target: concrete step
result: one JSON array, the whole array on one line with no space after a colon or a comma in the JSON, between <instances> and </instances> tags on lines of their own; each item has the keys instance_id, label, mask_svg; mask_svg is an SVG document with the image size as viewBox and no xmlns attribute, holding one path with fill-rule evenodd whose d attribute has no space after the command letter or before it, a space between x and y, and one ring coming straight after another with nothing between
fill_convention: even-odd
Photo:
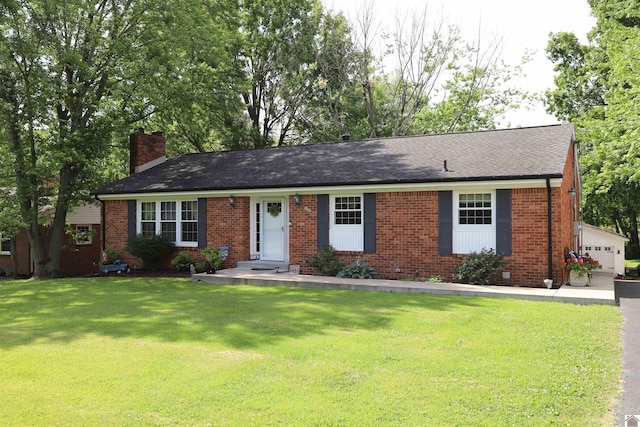
<instances>
[{"instance_id":1,"label":"concrete step","mask_svg":"<svg viewBox=\"0 0 640 427\"><path fill-rule=\"evenodd\" d=\"M251 260L249 261L240 261L236 264L238 269L247 270L262 270L266 271L271 270L279 272L285 272L289 271L289 263L287 262L276 261L258 260Z\"/></svg>"}]
</instances>

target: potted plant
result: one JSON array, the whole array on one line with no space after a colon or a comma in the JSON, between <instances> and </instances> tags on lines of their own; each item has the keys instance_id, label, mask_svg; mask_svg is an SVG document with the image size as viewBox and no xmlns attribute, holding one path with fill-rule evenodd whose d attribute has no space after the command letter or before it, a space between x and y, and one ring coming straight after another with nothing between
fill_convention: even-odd
<instances>
[{"instance_id":1,"label":"potted plant","mask_svg":"<svg viewBox=\"0 0 640 427\"><path fill-rule=\"evenodd\" d=\"M595 259L590 256L588 252L582 256L583 262L586 265L588 269L588 274L589 278L591 278L593 270L601 268L601 266L599 262Z\"/></svg>"},{"instance_id":2,"label":"potted plant","mask_svg":"<svg viewBox=\"0 0 640 427\"><path fill-rule=\"evenodd\" d=\"M205 266L206 271L208 274L212 274L219 270L221 266L222 262L222 257L219 249L212 247L207 247L200 252L205 257L206 261Z\"/></svg>"},{"instance_id":3,"label":"potted plant","mask_svg":"<svg viewBox=\"0 0 640 427\"><path fill-rule=\"evenodd\" d=\"M600 267L599 262L591 257L587 252L584 256L579 256L572 252L565 262L565 268L569 274L569 283L573 286L585 286L589 284L592 270Z\"/></svg>"}]
</instances>

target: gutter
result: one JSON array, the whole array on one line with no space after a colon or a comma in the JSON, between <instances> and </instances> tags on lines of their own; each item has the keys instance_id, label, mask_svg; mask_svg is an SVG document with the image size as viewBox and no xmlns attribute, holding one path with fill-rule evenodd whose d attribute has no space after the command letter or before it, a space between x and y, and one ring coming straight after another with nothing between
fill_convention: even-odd
<instances>
[{"instance_id":1,"label":"gutter","mask_svg":"<svg viewBox=\"0 0 640 427\"><path fill-rule=\"evenodd\" d=\"M553 279L553 259L552 240L553 236L552 229L552 196L551 189L550 178L546 178L547 196L547 202L548 224L547 222L548 234L548 279Z\"/></svg>"}]
</instances>

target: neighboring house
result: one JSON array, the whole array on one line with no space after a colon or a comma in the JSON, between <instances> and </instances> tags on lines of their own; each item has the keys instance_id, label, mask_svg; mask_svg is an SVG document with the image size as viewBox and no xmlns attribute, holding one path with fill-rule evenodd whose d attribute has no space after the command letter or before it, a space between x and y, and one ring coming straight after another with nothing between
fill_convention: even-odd
<instances>
[{"instance_id":1,"label":"neighboring house","mask_svg":"<svg viewBox=\"0 0 640 427\"><path fill-rule=\"evenodd\" d=\"M77 207L67 214L67 222L71 231L67 234L61 256L61 273L68 276L93 274L99 271L98 264L100 260L102 231L101 226L100 208L99 204L85 204ZM29 241L25 230L20 230L16 236L7 236L3 234L0 244L0 269L10 274L15 271L19 276L30 276L34 270L33 261ZM45 242L48 246L49 238L48 226L41 226ZM44 211L41 215L46 216L48 212Z\"/></svg>"},{"instance_id":2,"label":"neighboring house","mask_svg":"<svg viewBox=\"0 0 640 427\"><path fill-rule=\"evenodd\" d=\"M611 276L622 275L625 273L625 244L629 239L619 234L584 223L582 223L582 252L588 254L600 262L603 272L611 273Z\"/></svg>"},{"instance_id":3,"label":"neighboring house","mask_svg":"<svg viewBox=\"0 0 640 427\"><path fill-rule=\"evenodd\" d=\"M180 251L199 257L200 249L209 246L229 246L230 253L224 267L235 267L239 261L257 259L301 264L302 273L315 273L304 261L329 243L349 262L359 257L378 270L383 278L422 278L438 275L449 281L466 253L492 247L510 261L499 283L523 286L544 286L543 280L549 277L558 282L564 281L564 248L578 249L575 223L579 220L574 198L580 195L573 125L563 125L424 136L413 136L236 151L181 155L164 161L165 143L161 133L147 134L142 130L131 136L131 176L105 186L92 192L104 205L105 247L121 252L126 263L139 266L141 262L125 253L128 235L162 233L172 238Z\"/></svg>"}]
</instances>

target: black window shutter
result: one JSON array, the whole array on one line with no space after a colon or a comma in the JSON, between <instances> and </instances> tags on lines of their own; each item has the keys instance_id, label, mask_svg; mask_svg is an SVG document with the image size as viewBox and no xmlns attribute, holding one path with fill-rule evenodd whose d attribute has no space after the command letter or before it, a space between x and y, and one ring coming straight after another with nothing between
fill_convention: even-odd
<instances>
[{"instance_id":1,"label":"black window shutter","mask_svg":"<svg viewBox=\"0 0 640 427\"><path fill-rule=\"evenodd\" d=\"M496 253L499 255L510 256L512 252L512 236L511 201L511 189L500 189L496 191Z\"/></svg>"},{"instance_id":2,"label":"black window shutter","mask_svg":"<svg viewBox=\"0 0 640 427\"><path fill-rule=\"evenodd\" d=\"M198 248L207 248L207 198L198 198L197 203L198 201L198 238Z\"/></svg>"},{"instance_id":3,"label":"black window shutter","mask_svg":"<svg viewBox=\"0 0 640 427\"><path fill-rule=\"evenodd\" d=\"M329 194L318 194L317 197L317 246L319 250L329 245Z\"/></svg>"},{"instance_id":4,"label":"black window shutter","mask_svg":"<svg viewBox=\"0 0 640 427\"><path fill-rule=\"evenodd\" d=\"M438 249L440 255L449 255L453 253L452 241L453 239L453 195L452 191L440 191L438 194Z\"/></svg>"},{"instance_id":5,"label":"black window shutter","mask_svg":"<svg viewBox=\"0 0 640 427\"><path fill-rule=\"evenodd\" d=\"M376 253L376 193L365 193L364 197L364 253Z\"/></svg>"},{"instance_id":6,"label":"black window shutter","mask_svg":"<svg viewBox=\"0 0 640 427\"><path fill-rule=\"evenodd\" d=\"M137 226L137 220L136 216L137 208L136 210L137 205L136 200L128 200L128 220L127 225L128 229L128 237L130 238L136 235Z\"/></svg>"}]
</instances>

